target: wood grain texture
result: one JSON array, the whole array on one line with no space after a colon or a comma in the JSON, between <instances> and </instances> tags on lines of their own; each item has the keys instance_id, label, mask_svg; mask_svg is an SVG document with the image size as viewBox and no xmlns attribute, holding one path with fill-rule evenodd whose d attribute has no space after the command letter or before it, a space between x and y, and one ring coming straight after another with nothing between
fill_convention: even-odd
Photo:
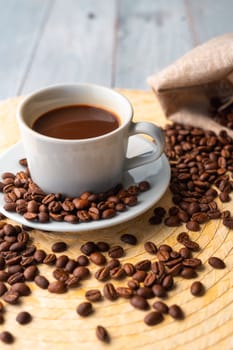
<instances>
[{"instance_id":1,"label":"wood grain texture","mask_svg":"<svg viewBox=\"0 0 233 350\"><path fill-rule=\"evenodd\" d=\"M7 1L1 0L0 3L0 79L0 94L1 98L5 98L14 95L18 94L30 61L39 35L42 28L43 22L49 7L51 1L41 0L21 0L20 2L16 0L11 0Z\"/></svg>"},{"instance_id":2,"label":"wood grain texture","mask_svg":"<svg viewBox=\"0 0 233 350\"><path fill-rule=\"evenodd\" d=\"M103 0L94 1L92 0L69 0L65 1L61 0L56 0L53 5L52 10L42 34L41 39L36 50L32 64L27 74L23 88L21 92L23 93L49 85L63 82L89 82L101 84L109 86L111 83L114 30L115 12L115 4L114 0L107 1Z\"/></svg>"},{"instance_id":3,"label":"wood grain texture","mask_svg":"<svg viewBox=\"0 0 233 350\"><path fill-rule=\"evenodd\" d=\"M146 88L146 78L151 74L158 71L174 61L193 47L192 38L190 32L183 0L176 0L171 2L160 0L149 0L145 1L141 0L135 1L123 0L119 2L119 16L117 45L116 58L116 71L115 86L132 88L136 87L141 88Z\"/></svg>"},{"instance_id":4,"label":"wood grain texture","mask_svg":"<svg viewBox=\"0 0 233 350\"><path fill-rule=\"evenodd\" d=\"M232 32L232 22L233 2L230 0L218 1L204 0L185 0L189 23L191 31L194 37L194 41L196 45L204 42L214 37L228 32Z\"/></svg>"},{"instance_id":5,"label":"wood grain texture","mask_svg":"<svg viewBox=\"0 0 233 350\"><path fill-rule=\"evenodd\" d=\"M222 225L219 220L214 220L203 226L202 231L197 233L190 231L190 236L201 245L201 251L194 255L201 258L205 268L198 272L198 280L202 281L206 288L206 294L202 297L195 297L190 294L190 286L193 281L176 278L176 287L170 292L167 301L168 306L176 303L182 306L186 318L182 321L175 321L166 315L165 321L157 326L149 327L143 323L145 312L134 309L128 302L122 299L112 302L105 300L94 305L95 311L93 315L84 320L76 314L75 310L78 304L85 299L84 294L88 288L103 288L103 284L92 278L82 282L80 287L63 295L56 296L38 288L33 284L29 284L33 290L32 295L23 299L22 306L7 306L6 323L0 326L0 331L4 329L10 330L16 335L16 343L10 346L11 350L27 349L42 350L103 349L126 350L141 349L152 350L156 348L162 350L185 350L190 348L201 350L211 349L218 350L222 349L229 350L233 348L233 318L232 314L233 298L233 232ZM69 247L68 254L75 259L80 253L79 248L86 240L104 240L112 244L120 244L120 237L122 233L131 233L137 236L139 244L134 247L124 244L126 255L122 258L122 262L132 261L134 263L145 258L152 258L143 250L144 241L151 240L157 244L168 243L178 250L181 246L176 240L176 235L185 228L170 228L163 225L152 226L147 223L153 209L131 221L114 227L97 231L81 233L48 233L40 231L32 231L31 235L36 245L50 253L51 244L58 240L65 240ZM135 120L147 120L155 122L163 126L167 122L153 94L149 92L128 90L119 90L132 101L135 109ZM8 146L17 141L18 133L14 117L16 108L20 98L4 101L0 106L0 120L8 137ZM111 344L103 344L96 340L95 333L95 327L99 324L106 326L111 336ZM33 320L27 327L16 324L15 317L20 310L26 310L32 313ZM207 259L213 255L223 258L227 267L223 270L215 270L207 264ZM169 189L158 204L167 207L171 204L171 199ZM46 266L40 266L40 270L50 278L52 269ZM223 204L219 203L219 207L232 210L232 203ZM124 280L120 282L114 282L115 286L127 284ZM0 149L5 148L7 144L0 141ZM9 349L8 345L1 345L0 349ZM97 268L91 264L92 275Z\"/></svg>"}]
</instances>

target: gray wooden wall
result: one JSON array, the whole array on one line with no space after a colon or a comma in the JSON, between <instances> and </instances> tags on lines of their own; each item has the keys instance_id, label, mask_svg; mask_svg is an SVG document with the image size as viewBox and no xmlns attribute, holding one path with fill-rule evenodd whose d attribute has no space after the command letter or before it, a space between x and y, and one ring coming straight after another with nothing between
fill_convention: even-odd
<instances>
[{"instance_id":1,"label":"gray wooden wall","mask_svg":"<svg viewBox=\"0 0 233 350\"><path fill-rule=\"evenodd\" d=\"M111 86L139 89L147 89L146 78L149 74L158 71L198 44L222 33L233 31L233 0L0 0L0 99L20 94L24 94L44 86L64 82L91 82Z\"/></svg>"}]
</instances>

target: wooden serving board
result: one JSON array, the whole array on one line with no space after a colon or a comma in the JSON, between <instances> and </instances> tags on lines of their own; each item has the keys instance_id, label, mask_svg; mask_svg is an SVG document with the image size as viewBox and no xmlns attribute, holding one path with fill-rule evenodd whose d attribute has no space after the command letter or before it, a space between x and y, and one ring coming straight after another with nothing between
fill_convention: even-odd
<instances>
[{"instance_id":1,"label":"wooden serving board","mask_svg":"<svg viewBox=\"0 0 233 350\"><path fill-rule=\"evenodd\" d=\"M169 306L176 303L182 306L185 314L185 319L181 321L175 321L170 316L166 316L164 322L156 326L150 327L144 324L143 320L145 312L134 309L127 300L121 298L114 302L106 300L94 304L94 314L84 319L77 315L76 308L79 303L85 300L84 295L85 291L90 288L98 288L102 290L104 284L93 278L83 281L80 287L62 295L54 295L31 284L32 295L24 298L20 306L6 305L6 322L0 326L0 330L10 330L16 337L15 343L11 345L0 344L0 349L10 349L14 350L25 349L43 350L102 349L157 349L162 350L177 349L222 349L226 350L233 349L233 238L232 231L223 226L218 220L214 220L204 226L201 232L195 233L190 231L190 236L200 244L202 250L194 256L201 258L205 268L199 272L198 280L202 281L206 288L206 294L202 297L193 297L190 292L190 286L193 280L186 280L176 277L176 284L166 301ZM50 253L52 243L58 240L63 240L67 242L69 247L67 254L75 259L80 253L79 247L87 240L105 241L111 244L122 244L127 254L121 261L134 263L145 258L154 258L144 251L144 241L151 240L157 244L166 243L178 250L181 246L176 240L177 235L183 228L170 228L163 225L155 226L148 225L148 219L152 213L152 209L132 221L110 228L96 231L81 233L50 233L33 230L31 235L36 245ZM155 122L163 126L167 122L157 101L152 93L143 91L119 90L131 100L135 109L135 120L146 120ZM21 97L0 102L0 152L18 141L19 135L15 118L16 109ZM104 325L108 330L111 337L111 344L104 344L97 340L95 334L96 325ZM33 321L27 326L18 325L15 319L17 312L27 309L33 316ZM222 258L228 266L223 270L215 270L208 265L207 260L212 255ZM136 247L121 243L120 238L122 233L131 233L137 236L139 243ZM158 204L168 208L171 202L169 189ZM52 267L41 266L40 271L51 278ZM126 284L125 280L120 282L113 282L117 286L121 286ZM227 209L232 210L232 203L223 205ZM97 267L90 264L92 275Z\"/></svg>"}]
</instances>

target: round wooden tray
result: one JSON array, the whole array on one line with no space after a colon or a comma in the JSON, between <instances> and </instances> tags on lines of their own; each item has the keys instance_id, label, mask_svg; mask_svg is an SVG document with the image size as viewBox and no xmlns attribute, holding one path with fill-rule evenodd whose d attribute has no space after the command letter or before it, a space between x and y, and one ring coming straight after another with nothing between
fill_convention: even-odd
<instances>
[{"instance_id":1,"label":"round wooden tray","mask_svg":"<svg viewBox=\"0 0 233 350\"><path fill-rule=\"evenodd\" d=\"M26 349L42 350L103 349L108 347L112 349L160 349L206 349L233 349L233 289L233 236L232 231L223 226L220 221L216 220L205 225L200 233L190 232L191 237L201 245L201 251L194 255L202 259L204 266L197 279L202 281L206 288L206 294L202 297L193 297L190 292L190 286L193 280L186 280L176 277L176 284L166 301L168 305L176 303L182 306L185 314L185 319L177 322L167 315L161 324L151 327L145 325L143 321L146 312L134 309L127 300L122 299L112 302L105 300L94 305L95 311L92 316L84 319L77 315L76 308L81 301L85 300L84 295L85 291L90 288L98 288L102 290L104 284L93 278L83 281L80 287L62 295L55 295L38 288L34 284L30 284L32 291L31 296L24 298L20 306L6 305L7 310L4 324L0 326L0 331L9 330L14 334L16 339L14 344L8 345L1 344L0 349L9 348L13 350ZM96 231L79 233L50 233L33 230L31 235L36 245L50 253L52 243L58 240L66 241L69 246L67 254L75 259L80 253L80 247L84 242L89 240L109 242L111 245L120 243L120 237L122 233L131 233L137 236L139 244L135 246L123 245L127 253L121 261L134 263L145 258L152 258L144 251L144 241L151 240L157 244L166 243L177 249L181 248L175 237L183 228L170 228L163 225L152 226L147 223L152 210L131 221L111 228ZM152 93L143 91L119 90L132 101L135 109L135 120L149 120L163 126L166 121L159 105ZM0 151L4 150L19 140L19 135L15 117L15 112L21 98L14 98L0 103ZM111 336L111 344L103 344L96 339L95 327L100 324L107 328ZM28 326L21 326L14 320L20 310L28 310L33 316L33 320ZM215 270L207 264L207 259L213 255L222 258L228 266L223 270ZM170 194L168 190L158 204L165 207L171 205ZM47 266L41 266L40 271L51 278L52 269ZM232 203L226 203L223 207L232 211ZM114 282L115 286L126 285L125 281ZM92 275L97 268L90 264Z\"/></svg>"}]
</instances>

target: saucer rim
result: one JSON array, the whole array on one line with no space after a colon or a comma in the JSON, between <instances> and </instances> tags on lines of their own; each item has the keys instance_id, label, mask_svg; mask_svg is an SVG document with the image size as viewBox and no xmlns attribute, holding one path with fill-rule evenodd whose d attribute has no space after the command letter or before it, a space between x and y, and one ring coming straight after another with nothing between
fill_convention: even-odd
<instances>
[{"instance_id":1,"label":"saucer rim","mask_svg":"<svg viewBox=\"0 0 233 350\"><path fill-rule=\"evenodd\" d=\"M43 223L28 221L19 214L12 212L6 211L3 207L4 204L3 193L0 193L0 212L6 216L7 218L12 220L18 224L25 225L37 230L43 231L60 232L71 232L75 233L98 230L107 228L121 224L131 220L143 214L159 201L166 191L170 181L171 172L169 162L165 154L163 154L159 159L151 163L124 172L123 179L123 186L124 184L124 174L126 178L127 173L132 176L136 173L143 172L143 170L152 166L156 163L161 162L159 173L162 173L162 182L163 186L159 185L153 185L147 192L143 192L139 195L139 202L136 206L129 208L127 212L120 213L113 218L102 220L93 221L86 223L81 223L73 224L62 222L51 221L48 223ZM0 162L3 163L7 156L16 163L12 164L12 169L8 169L4 170L13 172L22 170L23 168L18 162L19 158L25 158L22 142L20 141L10 147L4 152L0 154ZM134 135L135 143L137 139L139 139L151 147L150 142L141 136ZM15 153L22 153L22 155L16 157ZM140 181L146 180L146 178L142 178ZM154 171L153 178L156 174ZM160 190L158 195L158 189ZM143 201L140 201L141 197Z\"/></svg>"}]
</instances>

